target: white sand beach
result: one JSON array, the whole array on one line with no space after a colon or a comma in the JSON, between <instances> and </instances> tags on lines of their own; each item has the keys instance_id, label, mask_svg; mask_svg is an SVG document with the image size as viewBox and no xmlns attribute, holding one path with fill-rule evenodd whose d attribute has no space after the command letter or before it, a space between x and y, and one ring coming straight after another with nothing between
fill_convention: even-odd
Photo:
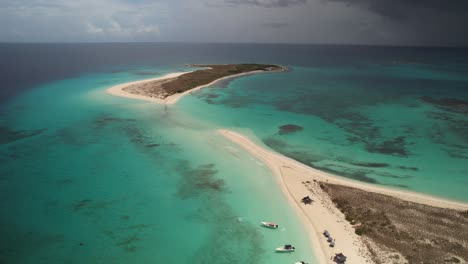
<instances>
[{"instance_id":1,"label":"white sand beach","mask_svg":"<svg viewBox=\"0 0 468 264\"><path fill-rule=\"evenodd\" d=\"M216 132L240 146L267 165L275 176L285 196L297 213L303 223L314 248L315 254L319 263L331 263L333 255L341 252L348 257L347 263L373 263L369 252L359 236L355 234L354 229L341 212L335 207L327 194L321 189L316 181L320 181L352 187L372 192L388 195L405 200L437 207L461 210L468 210L468 204L444 199L418 193L393 189L352 180L323 172L308 166L258 145L242 134L228 130L223 129ZM188 72L180 72L168 74L161 77L119 84L107 89L107 93L112 95L148 101L163 104L174 104L185 95L192 92L209 86L221 80L237 77L244 75L259 73L264 71L255 71L223 77L210 83L184 92L172 95L164 99L154 98L147 96L130 93L123 90L127 86L156 81L161 81L177 77ZM327 229L336 240L334 248L330 248L322 232ZM313 205L304 205L300 199L312 193Z\"/></svg>"},{"instance_id":2,"label":"white sand beach","mask_svg":"<svg viewBox=\"0 0 468 264\"><path fill-rule=\"evenodd\" d=\"M339 210L335 207L328 196L315 181L320 181L348 186L372 192L388 195L405 200L437 207L467 210L468 205L460 202L452 201L421 194L382 187L346 179L317 170L277 153L271 151L263 147L259 146L243 135L229 130L222 129L217 132L240 146L267 165L271 169L287 199L295 209L304 224L315 249L317 260L321 263L331 263L331 258L336 253L343 252L348 258L347 263L372 263L370 254L358 235L354 234L354 229ZM322 232L327 229L336 240L335 248L330 248ZM313 205L304 205L301 200L304 196L312 194ZM310 182L305 186L306 181Z\"/></svg>"},{"instance_id":3,"label":"white sand beach","mask_svg":"<svg viewBox=\"0 0 468 264\"><path fill-rule=\"evenodd\" d=\"M207 84L199 86L181 93L174 94L163 99L156 98L132 93L125 91L124 88L133 85L137 85L157 81L164 81L168 79L175 78L181 75L191 72L190 70L186 72L181 72L171 73L160 77L124 83L113 86L107 89L106 92L112 95L116 96L129 98L143 100L156 103L169 105L174 104L185 95L201 89L212 85L220 81L241 76L260 73L265 73L265 71L254 71L237 74L224 77L215 80Z\"/></svg>"},{"instance_id":4,"label":"white sand beach","mask_svg":"<svg viewBox=\"0 0 468 264\"><path fill-rule=\"evenodd\" d=\"M115 96L124 97L128 98L141 100L158 103L162 104L166 104L169 103L165 100L169 99L167 97L164 101L163 99L154 98L147 96L139 95L127 92L123 90L126 87L133 85L143 84L144 83L156 81L160 81L168 79L177 77L188 72L178 72L174 73L170 73L160 77L129 82L116 85L109 88L105 91L108 93ZM176 102L171 102L174 103Z\"/></svg>"}]
</instances>

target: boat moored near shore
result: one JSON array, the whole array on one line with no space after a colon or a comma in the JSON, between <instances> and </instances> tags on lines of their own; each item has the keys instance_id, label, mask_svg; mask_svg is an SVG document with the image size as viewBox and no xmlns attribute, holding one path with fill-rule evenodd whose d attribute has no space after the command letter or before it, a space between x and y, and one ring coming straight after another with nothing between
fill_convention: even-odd
<instances>
[{"instance_id":1,"label":"boat moored near shore","mask_svg":"<svg viewBox=\"0 0 468 264\"><path fill-rule=\"evenodd\" d=\"M291 245L288 244L277 248L276 249L275 251L279 253L287 253L294 252L296 248Z\"/></svg>"},{"instance_id":2,"label":"boat moored near shore","mask_svg":"<svg viewBox=\"0 0 468 264\"><path fill-rule=\"evenodd\" d=\"M279 225L273 222L261 222L261 225L264 227L272 229L278 229Z\"/></svg>"}]
</instances>

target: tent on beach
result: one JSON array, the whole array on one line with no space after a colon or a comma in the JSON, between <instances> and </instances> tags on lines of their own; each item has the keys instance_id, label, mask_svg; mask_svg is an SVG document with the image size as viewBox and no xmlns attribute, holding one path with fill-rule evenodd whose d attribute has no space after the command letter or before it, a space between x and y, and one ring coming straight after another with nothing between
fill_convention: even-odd
<instances>
[{"instance_id":1,"label":"tent on beach","mask_svg":"<svg viewBox=\"0 0 468 264\"><path fill-rule=\"evenodd\" d=\"M310 204L314 201L308 196L304 197L300 200L305 204Z\"/></svg>"},{"instance_id":2,"label":"tent on beach","mask_svg":"<svg viewBox=\"0 0 468 264\"><path fill-rule=\"evenodd\" d=\"M346 262L347 257L341 253L337 253L333 259L336 263L342 263Z\"/></svg>"}]
</instances>

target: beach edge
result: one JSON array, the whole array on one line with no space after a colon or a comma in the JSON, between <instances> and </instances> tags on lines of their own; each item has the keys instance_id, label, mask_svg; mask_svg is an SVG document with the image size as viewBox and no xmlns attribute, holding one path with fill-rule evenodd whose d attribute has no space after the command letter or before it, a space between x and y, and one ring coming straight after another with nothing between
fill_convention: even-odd
<instances>
[{"instance_id":1,"label":"beach edge","mask_svg":"<svg viewBox=\"0 0 468 264\"><path fill-rule=\"evenodd\" d=\"M184 92L171 95L163 99L160 99L147 96L130 93L123 90L125 88L132 85L142 84L144 83L156 81L163 81L168 79L175 78L194 71L177 72L171 73L158 77L135 81L128 82L115 85L106 89L106 93L112 95L131 99L142 100L146 101L160 104L165 105L171 105L175 104L184 96L193 92L212 85L220 81L232 78L237 78L243 76L256 74L263 73L274 73L287 71L287 67L283 66L279 66L281 70L268 71L258 70L241 73L222 77L215 80L207 84L201 85L193 88Z\"/></svg>"},{"instance_id":2,"label":"beach edge","mask_svg":"<svg viewBox=\"0 0 468 264\"><path fill-rule=\"evenodd\" d=\"M312 206L308 206L300 202L303 195L311 194L304 182L326 182L355 188L365 191L388 195L399 199L429 206L459 210L468 210L468 203L459 202L414 192L392 189L347 179L318 170L278 153L265 148L255 143L243 134L226 129L218 129L216 132L245 150L250 154L267 165L276 179L284 195L303 223L318 262L325 263L333 257L334 253L341 252L348 256L348 263L373 263L371 255L360 237L354 233L354 229L344 216L333 203L328 195L319 188L314 191L314 202ZM335 247L331 249L321 233L326 229L333 230L334 237L340 238Z\"/></svg>"}]
</instances>

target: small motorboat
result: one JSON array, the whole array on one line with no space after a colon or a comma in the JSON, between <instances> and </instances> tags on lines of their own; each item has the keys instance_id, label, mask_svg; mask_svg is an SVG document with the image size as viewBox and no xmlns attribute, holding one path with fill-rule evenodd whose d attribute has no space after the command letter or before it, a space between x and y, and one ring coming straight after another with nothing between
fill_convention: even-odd
<instances>
[{"instance_id":1,"label":"small motorboat","mask_svg":"<svg viewBox=\"0 0 468 264\"><path fill-rule=\"evenodd\" d=\"M277 224L273 222L261 222L261 225L265 227L273 229L277 229L279 227L278 224Z\"/></svg>"},{"instance_id":2,"label":"small motorboat","mask_svg":"<svg viewBox=\"0 0 468 264\"><path fill-rule=\"evenodd\" d=\"M298 261L300 262L295 262L295 264L309 264L304 261Z\"/></svg>"},{"instance_id":3,"label":"small motorboat","mask_svg":"<svg viewBox=\"0 0 468 264\"><path fill-rule=\"evenodd\" d=\"M295 251L295 247L294 247L291 245L286 245L276 248L276 252L282 252L280 253L287 252L293 252Z\"/></svg>"}]
</instances>

